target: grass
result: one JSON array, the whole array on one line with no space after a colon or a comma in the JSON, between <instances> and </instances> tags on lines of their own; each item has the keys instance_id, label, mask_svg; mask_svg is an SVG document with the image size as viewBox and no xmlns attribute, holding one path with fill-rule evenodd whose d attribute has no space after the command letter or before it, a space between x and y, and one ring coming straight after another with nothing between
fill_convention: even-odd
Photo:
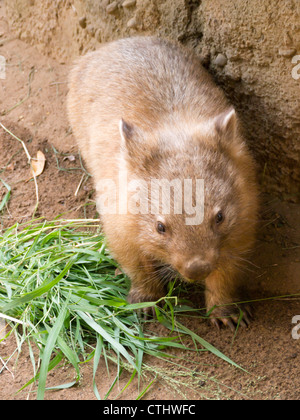
<instances>
[{"instance_id":1,"label":"grass","mask_svg":"<svg viewBox=\"0 0 300 420\"><path fill-rule=\"evenodd\" d=\"M4 209L6 205L7 205L10 198L11 192L11 188L5 181L0 178L1 183L2 183L7 190L7 192L2 200L0 204L0 212Z\"/></svg>"},{"instance_id":2,"label":"grass","mask_svg":"<svg viewBox=\"0 0 300 420\"><path fill-rule=\"evenodd\" d=\"M123 369L129 370L132 375L124 389L128 387L137 374L139 381L147 371L152 373L152 382L136 397L141 399L160 372L145 365L145 356L149 355L175 364L179 367L170 350L174 349L189 350L184 344L183 335L190 337L195 345L195 351L210 351L216 356L236 367L242 369L213 346L179 322L178 315L193 309L185 305L179 305L178 299L172 295L174 284L169 284L169 294L159 302L151 303L129 304L126 299L130 286L128 278L122 274L116 275L117 264L111 257L106 248L104 238L99 230L99 222L94 220L45 221L37 220L24 225L17 224L6 230L0 238L0 318L4 318L11 328L2 341L10 335L15 334L18 344L16 350L18 352L24 343L28 343L34 373L33 377L21 390L32 384L37 384L37 399L43 399L47 388L47 376L49 371L53 369L65 358L73 365L75 372L75 379L69 383L59 385L56 389L74 386L80 382L80 365L86 361L93 360L93 389L96 397L100 399L101 394L96 383L96 373L101 359L108 367L108 361L113 361L117 366L118 374L104 398L108 398ZM137 311L154 304L158 322L166 327L166 336L155 336L148 327L153 322L142 318ZM33 350L33 342L39 348L38 352ZM5 364L12 358L13 353Z\"/></svg>"}]
</instances>

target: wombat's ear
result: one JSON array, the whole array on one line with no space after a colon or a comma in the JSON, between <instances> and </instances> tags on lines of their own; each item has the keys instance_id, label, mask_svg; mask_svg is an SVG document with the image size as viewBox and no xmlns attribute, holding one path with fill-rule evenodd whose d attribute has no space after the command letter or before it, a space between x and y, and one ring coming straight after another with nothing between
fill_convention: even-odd
<instances>
[{"instance_id":1,"label":"wombat's ear","mask_svg":"<svg viewBox=\"0 0 300 420\"><path fill-rule=\"evenodd\" d=\"M119 129L121 137L122 143L122 148L126 148L129 141L130 142L132 140L134 133L134 127L126 122L122 119L121 119L119 123Z\"/></svg>"},{"instance_id":2,"label":"wombat's ear","mask_svg":"<svg viewBox=\"0 0 300 420\"><path fill-rule=\"evenodd\" d=\"M220 146L223 147L223 150L228 153L231 158L234 159L240 160L242 155L244 144L241 139L238 135L238 121L236 112L234 108L230 108L215 118L214 124L215 126L215 130L219 137Z\"/></svg>"},{"instance_id":3,"label":"wombat's ear","mask_svg":"<svg viewBox=\"0 0 300 420\"><path fill-rule=\"evenodd\" d=\"M215 122L214 120L216 130L219 135L228 139L232 139L235 138L236 133L237 129L237 117L236 112L234 108L230 108L230 109L224 112L215 118Z\"/></svg>"},{"instance_id":4,"label":"wombat's ear","mask_svg":"<svg viewBox=\"0 0 300 420\"><path fill-rule=\"evenodd\" d=\"M144 146L143 145L144 141L142 132L139 128L132 125L128 123L121 119L119 123L119 128L121 139L121 148L122 154L124 158L132 160L132 159L136 160L140 156L142 155L141 150Z\"/></svg>"}]
</instances>

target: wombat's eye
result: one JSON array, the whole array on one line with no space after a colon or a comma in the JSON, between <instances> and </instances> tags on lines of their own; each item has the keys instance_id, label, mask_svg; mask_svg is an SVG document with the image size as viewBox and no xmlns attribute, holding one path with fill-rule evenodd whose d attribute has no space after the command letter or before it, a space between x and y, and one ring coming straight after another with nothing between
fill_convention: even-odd
<instances>
[{"instance_id":1,"label":"wombat's eye","mask_svg":"<svg viewBox=\"0 0 300 420\"><path fill-rule=\"evenodd\" d=\"M215 219L217 225L221 224L224 220L224 216L222 211L219 211L216 216Z\"/></svg>"},{"instance_id":2,"label":"wombat's eye","mask_svg":"<svg viewBox=\"0 0 300 420\"><path fill-rule=\"evenodd\" d=\"M164 224L160 222L157 222L157 226L156 226L158 233L163 234L166 232L166 228Z\"/></svg>"}]
</instances>

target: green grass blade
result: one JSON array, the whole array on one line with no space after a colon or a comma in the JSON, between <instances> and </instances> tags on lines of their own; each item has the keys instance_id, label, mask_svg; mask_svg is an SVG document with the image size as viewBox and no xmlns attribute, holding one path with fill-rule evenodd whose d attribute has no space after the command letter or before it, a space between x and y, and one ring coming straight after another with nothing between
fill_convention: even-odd
<instances>
[{"instance_id":1,"label":"green grass blade","mask_svg":"<svg viewBox=\"0 0 300 420\"><path fill-rule=\"evenodd\" d=\"M115 398L116 399L128 388L136 375L137 371L138 370L134 370L129 380L122 390L121 390Z\"/></svg>"},{"instance_id":2,"label":"green grass blade","mask_svg":"<svg viewBox=\"0 0 300 420\"><path fill-rule=\"evenodd\" d=\"M140 393L136 399L137 400L141 400L142 398L146 393L152 385L156 380L156 376L141 393Z\"/></svg>"},{"instance_id":3,"label":"green grass blade","mask_svg":"<svg viewBox=\"0 0 300 420\"><path fill-rule=\"evenodd\" d=\"M59 352L50 362L48 366L48 372L58 365L63 358L63 356L64 356L62 352ZM36 376L32 378L16 392L18 393L25 389L26 387L30 385L38 379L40 375L39 371Z\"/></svg>"},{"instance_id":4,"label":"green grass blade","mask_svg":"<svg viewBox=\"0 0 300 420\"><path fill-rule=\"evenodd\" d=\"M44 349L42 361L40 370L39 374L39 378L37 394L37 400L43 400L45 391L45 388L50 359L57 340L59 334L64 322L67 312L67 307L68 301L66 301L50 332Z\"/></svg>"},{"instance_id":5,"label":"green grass blade","mask_svg":"<svg viewBox=\"0 0 300 420\"><path fill-rule=\"evenodd\" d=\"M45 391L52 390L57 390L68 389L74 386L75 384L76 386L77 380L74 380L74 381L67 383L51 387L49 387L45 388Z\"/></svg>"},{"instance_id":6,"label":"green grass blade","mask_svg":"<svg viewBox=\"0 0 300 420\"><path fill-rule=\"evenodd\" d=\"M5 195L0 204L0 213L3 209L7 204L10 198L11 192L11 188L4 180L0 179L0 180L7 190L8 191Z\"/></svg>"},{"instance_id":7,"label":"green grass blade","mask_svg":"<svg viewBox=\"0 0 300 420\"><path fill-rule=\"evenodd\" d=\"M95 395L98 400L101 400L101 397L97 387L95 378L101 355L103 347L103 340L102 338L98 333L97 338L97 343L95 351L93 366L93 390Z\"/></svg>"},{"instance_id":8,"label":"green grass blade","mask_svg":"<svg viewBox=\"0 0 300 420\"><path fill-rule=\"evenodd\" d=\"M6 312L19 306L29 302L42 295L46 293L64 277L68 272L72 266L74 262L74 258L72 258L61 272L53 281L45 280L45 284L42 285L33 292L28 293L21 297L16 299L2 307L1 306L1 311L5 313Z\"/></svg>"},{"instance_id":9,"label":"green grass blade","mask_svg":"<svg viewBox=\"0 0 300 420\"><path fill-rule=\"evenodd\" d=\"M122 345L118 342L102 327L86 314L80 311L77 311L78 315L93 329L104 338L107 342L111 344L112 347L117 354L119 353L123 355L130 364L135 368L137 368L133 358L132 358L124 347L123 345Z\"/></svg>"},{"instance_id":10,"label":"green grass blade","mask_svg":"<svg viewBox=\"0 0 300 420\"><path fill-rule=\"evenodd\" d=\"M122 373L123 369L121 366L121 369L120 367L116 376L109 389L104 398L104 400L107 400L115 385L120 378L120 377Z\"/></svg>"},{"instance_id":11,"label":"green grass blade","mask_svg":"<svg viewBox=\"0 0 300 420\"><path fill-rule=\"evenodd\" d=\"M237 364L212 345L192 331L180 323L176 321L176 329L178 329L182 332L191 336L194 340L198 342L206 349L219 358L237 368L247 373L248 373L246 370Z\"/></svg>"}]
</instances>

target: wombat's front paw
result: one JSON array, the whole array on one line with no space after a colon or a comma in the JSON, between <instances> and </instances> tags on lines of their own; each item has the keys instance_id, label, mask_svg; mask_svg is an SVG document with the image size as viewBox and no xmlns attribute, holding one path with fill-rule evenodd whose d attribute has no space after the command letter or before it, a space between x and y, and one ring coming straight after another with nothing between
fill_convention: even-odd
<instances>
[{"instance_id":1,"label":"wombat's front paw","mask_svg":"<svg viewBox=\"0 0 300 420\"><path fill-rule=\"evenodd\" d=\"M215 325L219 330L221 325L225 325L225 326L230 328L233 332L236 330L237 324L245 328L246 328L250 325L250 321L252 317L252 313L250 305L242 304L236 305L238 304L233 304L226 306L221 306L214 309L210 315L210 320L213 325Z\"/></svg>"},{"instance_id":2,"label":"wombat's front paw","mask_svg":"<svg viewBox=\"0 0 300 420\"><path fill-rule=\"evenodd\" d=\"M131 289L127 298L127 300L130 304L146 302L155 302L160 299L162 295L154 294L149 294L145 293L138 289ZM137 310L139 315L142 315L147 318L149 315L155 317L155 312L154 303L153 306L149 306L145 308Z\"/></svg>"}]
</instances>

